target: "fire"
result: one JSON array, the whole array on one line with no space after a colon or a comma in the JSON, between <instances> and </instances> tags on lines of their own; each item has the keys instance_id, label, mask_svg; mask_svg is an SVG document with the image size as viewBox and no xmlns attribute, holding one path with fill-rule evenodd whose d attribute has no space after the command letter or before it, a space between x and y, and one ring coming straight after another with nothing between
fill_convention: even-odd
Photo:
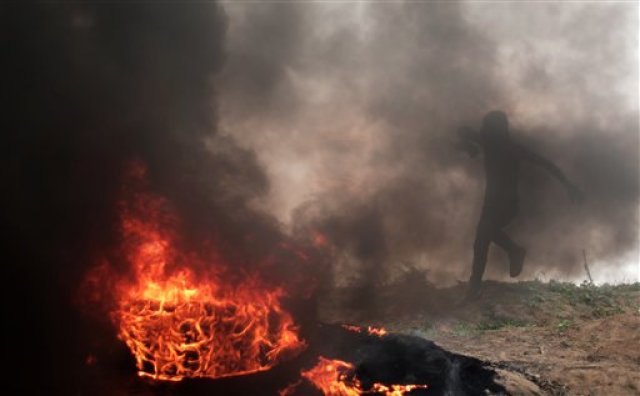
<instances>
[{"instance_id":1,"label":"fire","mask_svg":"<svg viewBox=\"0 0 640 396\"><path fill-rule=\"evenodd\" d=\"M224 282L225 265L213 252L203 259L197 254L181 252L177 247L177 220L167 200L134 188L134 193L122 204L121 219L126 260L131 267L132 277L119 279L115 288L115 308L111 316L118 328L118 337L126 343L135 358L139 375L159 380L178 381L188 377L204 377L217 378L251 373L268 370L280 361L305 348L290 314L282 309L280 301L284 294L283 289L263 286L258 278L249 276L240 284L231 285ZM135 184L144 184L145 171L138 166L128 174ZM207 268L196 273L195 268Z\"/></svg>"},{"instance_id":2,"label":"fire","mask_svg":"<svg viewBox=\"0 0 640 396\"><path fill-rule=\"evenodd\" d=\"M366 390L362 388L360 381L354 376L354 366L350 363L344 361L327 359L321 356L317 365L312 368L308 371L304 371L300 374L308 380L318 389L322 391L325 396L355 396L371 394L380 394L386 396L401 396L415 389L427 389L428 385L386 385L378 383L374 383L371 389Z\"/></svg>"},{"instance_id":3,"label":"fire","mask_svg":"<svg viewBox=\"0 0 640 396\"><path fill-rule=\"evenodd\" d=\"M352 372L354 368L352 364L339 360L333 360L327 359L321 356L317 365L308 371L304 371L300 374L312 383L316 387L323 392L325 396L357 396L362 394L359 381L354 378L349 378L349 372Z\"/></svg>"},{"instance_id":4,"label":"fire","mask_svg":"<svg viewBox=\"0 0 640 396\"><path fill-rule=\"evenodd\" d=\"M342 325L342 327L350 331L361 333L365 332L365 331L370 335L375 336L382 337L388 334L388 333L385 329L380 327L380 328L372 326L369 326L365 328L358 326L354 325L350 325L344 324L346 325Z\"/></svg>"}]
</instances>

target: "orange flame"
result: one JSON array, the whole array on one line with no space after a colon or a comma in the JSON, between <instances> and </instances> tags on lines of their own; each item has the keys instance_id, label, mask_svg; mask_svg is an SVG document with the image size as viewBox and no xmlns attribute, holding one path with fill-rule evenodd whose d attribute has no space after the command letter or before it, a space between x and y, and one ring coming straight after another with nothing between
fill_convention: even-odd
<instances>
[{"instance_id":1,"label":"orange flame","mask_svg":"<svg viewBox=\"0 0 640 396\"><path fill-rule=\"evenodd\" d=\"M415 389L427 389L428 385L387 385L376 383L368 390L364 390L359 380L354 375L354 366L350 363L344 361L327 359L321 356L317 365L312 368L308 371L304 371L300 374L308 380L318 389L322 391L325 396L356 396L370 394L381 394L385 396L401 396Z\"/></svg>"},{"instance_id":2,"label":"orange flame","mask_svg":"<svg viewBox=\"0 0 640 396\"><path fill-rule=\"evenodd\" d=\"M371 326L366 327L366 329L360 326L343 324L345 325L341 326L347 330L359 333L362 333L366 331L369 335L381 337L387 335L388 333L384 328Z\"/></svg>"},{"instance_id":3,"label":"orange flame","mask_svg":"<svg viewBox=\"0 0 640 396\"><path fill-rule=\"evenodd\" d=\"M139 375L159 380L179 381L188 377L204 377L217 378L244 374L267 370L286 357L299 352L305 346L289 313L282 309L280 301L284 294L283 289L266 287L255 277L248 277L241 285L228 285L222 279L225 267L215 255L204 260L193 254L187 254L176 249L175 225L177 221L165 199L143 192L133 193L133 199L123 203L121 218L127 260L132 269L133 279L119 279L115 288L116 302L112 318L118 327L118 337L126 343L135 358ZM146 171L138 165L131 170L129 176L134 182L143 184ZM195 273L196 266L209 268L205 275Z\"/></svg>"}]
</instances>

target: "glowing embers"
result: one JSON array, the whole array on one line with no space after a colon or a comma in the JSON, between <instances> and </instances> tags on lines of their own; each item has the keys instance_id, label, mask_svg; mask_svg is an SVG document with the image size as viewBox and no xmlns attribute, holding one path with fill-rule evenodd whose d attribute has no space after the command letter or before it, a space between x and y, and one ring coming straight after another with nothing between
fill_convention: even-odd
<instances>
[{"instance_id":1,"label":"glowing embers","mask_svg":"<svg viewBox=\"0 0 640 396\"><path fill-rule=\"evenodd\" d=\"M125 342L135 357L139 375L161 380L178 381L188 377L205 377L216 378L251 373L270 369L285 357L299 352L304 346L291 317L279 304L284 292L280 289L263 285L256 277L247 276L243 282L231 284L225 281L225 266L213 251L203 259L201 255L185 253L176 248L177 221L165 199L134 189L121 206L121 220L126 260L131 268L131 276L117 279L115 289L115 306L112 317L119 330L118 337ZM135 169L129 174L135 184L144 184L144 170Z\"/></svg>"},{"instance_id":2,"label":"glowing embers","mask_svg":"<svg viewBox=\"0 0 640 396\"><path fill-rule=\"evenodd\" d=\"M177 381L187 377L209 377L213 378L250 373L268 369L277 363L284 352L296 350L302 346L290 316L278 307L278 294L273 292L257 296L255 301L248 300L248 296L230 295L217 297L212 295L211 290L202 291L186 282L175 285L173 280L161 286L157 284L150 285L160 297L151 299L122 299L116 315L119 326L119 337L126 342L136 359L140 375L156 379Z\"/></svg>"},{"instance_id":3,"label":"glowing embers","mask_svg":"<svg viewBox=\"0 0 640 396\"><path fill-rule=\"evenodd\" d=\"M388 334L388 333L385 329L380 327L368 326L366 328L359 326L345 324L341 326L347 330L359 333L366 333L370 335L375 336L382 337Z\"/></svg>"},{"instance_id":4,"label":"glowing embers","mask_svg":"<svg viewBox=\"0 0 640 396\"><path fill-rule=\"evenodd\" d=\"M378 383L374 383L370 389L363 389L361 382L355 376L353 365L344 361L327 359L321 356L317 365L307 371L303 371L301 375L308 380L318 389L322 391L325 396L355 396L373 394L388 396L401 396L415 389L427 389L428 385L386 385Z\"/></svg>"}]
</instances>

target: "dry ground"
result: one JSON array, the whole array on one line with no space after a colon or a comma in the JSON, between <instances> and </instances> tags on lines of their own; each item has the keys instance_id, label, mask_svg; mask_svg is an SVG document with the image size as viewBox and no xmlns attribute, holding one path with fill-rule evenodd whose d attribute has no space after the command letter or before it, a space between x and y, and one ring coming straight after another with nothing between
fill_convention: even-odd
<instances>
[{"instance_id":1,"label":"dry ground","mask_svg":"<svg viewBox=\"0 0 640 396\"><path fill-rule=\"evenodd\" d=\"M640 283L614 286L605 285L529 282L512 283L486 282L481 298L467 304L460 304L465 285L442 289L435 288L419 277L412 276L399 283L374 291L337 290L331 293L331 297L323 300L321 314L325 321L384 326L389 331L419 335L432 340L446 349L490 362L498 371L511 395L640 395Z\"/></svg>"}]
</instances>

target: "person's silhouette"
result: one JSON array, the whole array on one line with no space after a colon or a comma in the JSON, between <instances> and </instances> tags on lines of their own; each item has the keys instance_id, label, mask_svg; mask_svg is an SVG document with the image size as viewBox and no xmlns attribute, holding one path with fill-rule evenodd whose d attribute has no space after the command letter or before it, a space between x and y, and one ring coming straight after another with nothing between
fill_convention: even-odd
<instances>
[{"instance_id":1,"label":"person's silhouette","mask_svg":"<svg viewBox=\"0 0 640 396\"><path fill-rule=\"evenodd\" d=\"M508 253L511 277L517 277L522 271L526 250L511 239L503 230L514 218L518 212L518 168L521 160L527 160L545 169L565 186L572 201L576 202L582 200L582 193L568 180L560 169L550 161L511 141L509 134L509 127L506 114L501 111L492 111L485 115L480 133L464 126L457 131L460 139L458 146L473 157L482 149L484 156L484 164L486 179L484 202L474 244L472 270L467 298L474 297L478 294L486 264L490 243L494 242Z\"/></svg>"}]
</instances>

